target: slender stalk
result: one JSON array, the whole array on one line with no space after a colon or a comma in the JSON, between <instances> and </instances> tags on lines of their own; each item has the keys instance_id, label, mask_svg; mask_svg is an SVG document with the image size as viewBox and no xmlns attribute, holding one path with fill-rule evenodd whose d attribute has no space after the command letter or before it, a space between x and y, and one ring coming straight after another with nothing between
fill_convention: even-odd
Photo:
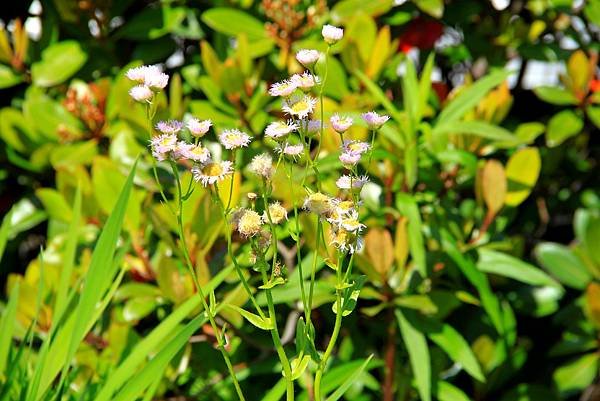
<instances>
[{"instance_id":1,"label":"slender stalk","mask_svg":"<svg viewBox=\"0 0 600 401\"><path fill-rule=\"evenodd\" d=\"M314 253L313 258L309 288L308 307L308 313L307 322L311 321L310 320L310 316L312 311L312 303L316 270L317 261L320 242L323 230L322 222L320 216L317 216L317 233L315 243L315 249Z\"/></svg>"},{"instance_id":2,"label":"slender stalk","mask_svg":"<svg viewBox=\"0 0 600 401\"><path fill-rule=\"evenodd\" d=\"M265 315L262 309L258 304L242 270L237 261L237 259L233 251L232 243L231 226L229 223L226 209L219 195L218 188L216 185L215 190L217 202L219 204L225 223L225 229L227 244L227 249L228 255L232 261L237 274L249 298L255 309L261 318L265 318ZM231 191L230 193L230 199L231 197Z\"/></svg>"},{"instance_id":3,"label":"slender stalk","mask_svg":"<svg viewBox=\"0 0 600 401\"><path fill-rule=\"evenodd\" d=\"M314 401L321 401L321 383L323 374L328 360L335 346L340 330L343 316L342 303L342 291L341 287L342 279L342 270L343 254L340 252L336 274L337 279L336 294L336 316L333 331L328 344L315 374L314 389Z\"/></svg>"},{"instance_id":4,"label":"slender stalk","mask_svg":"<svg viewBox=\"0 0 600 401\"><path fill-rule=\"evenodd\" d=\"M194 284L199 295L204 309L217 340L218 347L223 357L232 380L237 394L240 401L246 401L235 374L232 363L226 350L224 340L222 334L219 330L213 315L206 301L205 296L200 284L192 263L187 246L183 228L183 220L182 216L183 212L183 194L179 175L176 164L170 160L171 167L176 179L178 194L178 210L177 215L178 231L180 242L180 247L184 257L186 265L192 277Z\"/></svg>"},{"instance_id":5,"label":"slender stalk","mask_svg":"<svg viewBox=\"0 0 600 401\"><path fill-rule=\"evenodd\" d=\"M273 328L270 330L273 342L282 365L286 382L286 401L294 401L294 388L291 371L291 366L288 358L283 348L278 330L274 306L271 291L270 289L265 289L266 294L269 314ZM263 182L263 188L261 188L261 193L268 222L271 231L273 248L273 259L271 272L275 270L277 260L277 242L276 229L270 214L266 193L266 182ZM268 283L268 277L265 269L261 269L262 278L265 285Z\"/></svg>"},{"instance_id":6,"label":"slender stalk","mask_svg":"<svg viewBox=\"0 0 600 401\"><path fill-rule=\"evenodd\" d=\"M307 313L307 307L308 307L305 290L301 256L300 236L300 232L298 210L296 202L292 201L294 210L295 226L295 233L297 240L296 246L297 264L298 271L300 283L301 296L304 312L306 323L310 322L310 312ZM290 168L288 177L290 185L290 193L294 194L293 193L294 189L292 177L293 175L293 165L294 164L290 163Z\"/></svg>"}]
</instances>

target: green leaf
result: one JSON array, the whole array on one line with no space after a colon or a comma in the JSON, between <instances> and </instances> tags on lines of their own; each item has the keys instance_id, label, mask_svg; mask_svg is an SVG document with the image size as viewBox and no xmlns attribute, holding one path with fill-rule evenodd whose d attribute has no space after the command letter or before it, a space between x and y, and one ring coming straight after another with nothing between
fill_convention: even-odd
<instances>
[{"instance_id":1,"label":"green leaf","mask_svg":"<svg viewBox=\"0 0 600 401\"><path fill-rule=\"evenodd\" d=\"M56 190L49 188L41 188L35 191L36 195L40 200L51 218L66 222L72 221L72 211L61 193Z\"/></svg>"},{"instance_id":2,"label":"green leaf","mask_svg":"<svg viewBox=\"0 0 600 401\"><path fill-rule=\"evenodd\" d=\"M478 291L483 307L490 318L494 327L500 335L504 333L504 326L499 301L492 291L488 280L484 273L480 271L467 255L463 254L457 247L455 241L447 231L441 231L443 248L447 254L456 264L464 275Z\"/></svg>"},{"instance_id":3,"label":"green leaf","mask_svg":"<svg viewBox=\"0 0 600 401\"><path fill-rule=\"evenodd\" d=\"M589 105L591 106L587 106L586 111L587 115L590 120L596 127L596 128L600 129L600 107L596 107Z\"/></svg>"},{"instance_id":4,"label":"green leaf","mask_svg":"<svg viewBox=\"0 0 600 401\"><path fill-rule=\"evenodd\" d=\"M362 72L358 70L355 70L354 73L360 80L367 89L375 99L377 101L385 108L388 114L397 121L401 120L400 113L399 111L387 97L382 90L379 85L375 83Z\"/></svg>"},{"instance_id":5,"label":"green leaf","mask_svg":"<svg viewBox=\"0 0 600 401\"><path fill-rule=\"evenodd\" d=\"M591 274L588 270L585 265L580 259L572 250L565 246L557 243L546 242L538 245L534 250L535 256L544 269L548 271L562 283L570 287L581 290L585 288L592 278Z\"/></svg>"},{"instance_id":6,"label":"green leaf","mask_svg":"<svg viewBox=\"0 0 600 401\"><path fill-rule=\"evenodd\" d=\"M450 325L429 320L429 322L435 322L428 326L427 334L429 338L448 354L453 361L460 364L471 376L481 382L485 382L485 377L477 360L470 346L460 333Z\"/></svg>"},{"instance_id":7,"label":"green leaf","mask_svg":"<svg viewBox=\"0 0 600 401\"><path fill-rule=\"evenodd\" d=\"M206 322L206 318L202 315L195 318L182 329L177 331L173 338L167 343L165 347L144 366L141 371L132 377L122 389L110 400L114 401L128 401L137 399L143 392L148 387L162 376L168 364L185 345L193 334L197 331L200 326Z\"/></svg>"},{"instance_id":8,"label":"green leaf","mask_svg":"<svg viewBox=\"0 0 600 401\"><path fill-rule=\"evenodd\" d=\"M267 284L262 285L257 288L262 289L270 289L278 285L286 284L285 283L285 281L283 277L279 276L267 282Z\"/></svg>"},{"instance_id":9,"label":"green leaf","mask_svg":"<svg viewBox=\"0 0 600 401\"><path fill-rule=\"evenodd\" d=\"M368 1L360 0L343 0L336 3L331 10L331 18L337 23L339 23L349 19L359 13L363 13L366 15L374 17L384 14L392 8L393 4L393 0L372 0Z\"/></svg>"},{"instance_id":10,"label":"green leaf","mask_svg":"<svg viewBox=\"0 0 600 401\"><path fill-rule=\"evenodd\" d=\"M478 104L481 99L492 89L502 83L511 73L505 70L499 70L490 74L474 83L474 84L464 90L443 109L438 118L434 131L441 129L445 125L458 120Z\"/></svg>"},{"instance_id":11,"label":"green leaf","mask_svg":"<svg viewBox=\"0 0 600 401\"><path fill-rule=\"evenodd\" d=\"M225 306L236 311L242 315L246 320L256 327L265 330L272 330L274 327L273 321L268 317L263 318L240 307L236 305L230 304L225 304Z\"/></svg>"},{"instance_id":12,"label":"green leaf","mask_svg":"<svg viewBox=\"0 0 600 401\"><path fill-rule=\"evenodd\" d=\"M7 365L7 361L9 356L9 351L11 347L16 322L18 301L20 288L20 284L18 281L12 289L7 305L0 320L0 380L5 373L5 369Z\"/></svg>"},{"instance_id":13,"label":"green leaf","mask_svg":"<svg viewBox=\"0 0 600 401\"><path fill-rule=\"evenodd\" d=\"M550 86L542 86L533 89L534 93L542 100L548 103L556 105L576 105L579 103L577 98L570 92L562 88Z\"/></svg>"},{"instance_id":14,"label":"green leaf","mask_svg":"<svg viewBox=\"0 0 600 401\"><path fill-rule=\"evenodd\" d=\"M433 131L434 135L453 134L457 135L468 134L495 141L501 141L516 144L519 142L517 137L516 137L509 131L499 126L483 121L450 121L442 125L438 124Z\"/></svg>"},{"instance_id":15,"label":"green leaf","mask_svg":"<svg viewBox=\"0 0 600 401\"><path fill-rule=\"evenodd\" d=\"M356 276L352 284L343 289L338 289L343 291L341 300L342 312L342 316L347 316L351 314L355 307L361 290L366 280L366 275ZM337 314L337 302L334 302L332 306L332 310L334 314Z\"/></svg>"},{"instance_id":16,"label":"green leaf","mask_svg":"<svg viewBox=\"0 0 600 401\"><path fill-rule=\"evenodd\" d=\"M443 0L413 0L416 6L423 11L433 17L437 19L442 18L444 11L444 4Z\"/></svg>"},{"instance_id":17,"label":"green leaf","mask_svg":"<svg viewBox=\"0 0 600 401\"><path fill-rule=\"evenodd\" d=\"M431 365L429 352L425 336L412 325L406 318L404 314L409 312L407 311L403 313L401 309L396 309L395 313L404 343L409 355L410 362L420 396L423 401L431 401L432 378L431 373Z\"/></svg>"},{"instance_id":18,"label":"green leaf","mask_svg":"<svg viewBox=\"0 0 600 401\"><path fill-rule=\"evenodd\" d=\"M530 147L521 149L514 153L509 159L506 166L506 177L508 181L508 191L505 200L505 205L515 207L522 203L530 194L538 179L541 169L541 158L537 148Z\"/></svg>"},{"instance_id":19,"label":"green leaf","mask_svg":"<svg viewBox=\"0 0 600 401\"><path fill-rule=\"evenodd\" d=\"M511 278L524 283L537 286L548 286L557 288L562 290L561 285L551 277L546 274L541 270L519 259L504 253L499 252L486 248L478 248L479 258L477 264L477 268L481 271Z\"/></svg>"},{"instance_id":20,"label":"green leaf","mask_svg":"<svg viewBox=\"0 0 600 401\"><path fill-rule=\"evenodd\" d=\"M114 36L117 38L124 38L138 40L157 39L179 28L186 16L186 8L180 7L170 7L164 6L162 7L147 7L138 12L131 18L127 22L123 27L118 30Z\"/></svg>"},{"instance_id":21,"label":"green leaf","mask_svg":"<svg viewBox=\"0 0 600 401\"><path fill-rule=\"evenodd\" d=\"M153 312L157 305L156 299L149 297L136 297L127 301L124 306L123 311L123 319L127 322L136 322Z\"/></svg>"},{"instance_id":22,"label":"green leaf","mask_svg":"<svg viewBox=\"0 0 600 401\"><path fill-rule=\"evenodd\" d=\"M596 353L590 353L573 360L557 369L553 375L553 379L562 397L565 398L572 395L579 394L595 380L598 376L598 364L600 355Z\"/></svg>"},{"instance_id":23,"label":"green leaf","mask_svg":"<svg viewBox=\"0 0 600 401\"><path fill-rule=\"evenodd\" d=\"M423 278L427 277L427 270L425 253L425 249L422 232L422 223L420 213L416 201L409 194L403 193L398 193L396 196L396 205L401 214L407 217L408 221L407 227L410 252L414 262L418 270Z\"/></svg>"},{"instance_id":24,"label":"green leaf","mask_svg":"<svg viewBox=\"0 0 600 401\"><path fill-rule=\"evenodd\" d=\"M14 86L23 81L22 76L15 73L13 69L6 65L0 64L0 89L8 88Z\"/></svg>"},{"instance_id":25,"label":"green leaf","mask_svg":"<svg viewBox=\"0 0 600 401\"><path fill-rule=\"evenodd\" d=\"M87 53L83 50L78 42L73 40L69 40L53 44L43 50L41 60L33 64L31 68L32 78L34 84L42 87L50 87L64 82L72 76L84 65L88 58Z\"/></svg>"},{"instance_id":26,"label":"green leaf","mask_svg":"<svg viewBox=\"0 0 600 401\"><path fill-rule=\"evenodd\" d=\"M439 401L471 401L469 397L461 390L453 385L447 382L443 381L438 381L436 388L436 396Z\"/></svg>"},{"instance_id":27,"label":"green leaf","mask_svg":"<svg viewBox=\"0 0 600 401\"><path fill-rule=\"evenodd\" d=\"M340 399L346 392L356 381L366 368L374 355L370 355L358 368L354 370L352 374L344 380L344 381L331 395L326 398L326 401L336 401Z\"/></svg>"},{"instance_id":28,"label":"green leaf","mask_svg":"<svg viewBox=\"0 0 600 401\"><path fill-rule=\"evenodd\" d=\"M549 147L554 147L558 146L571 137L578 134L583 129L583 122L581 118L576 115L574 111L570 110L563 110L552 117L548 124L546 132L546 142Z\"/></svg>"},{"instance_id":29,"label":"green leaf","mask_svg":"<svg viewBox=\"0 0 600 401\"><path fill-rule=\"evenodd\" d=\"M13 208L11 208L2 220L2 223L0 227L0 261L1 261L4 253L7 242L8 242L12 220Z\"/></svg>"},{"instance_id":30,"label":"green leaf","mask_svg":"<svg viewBox=\"0 0 600 401\"><path fill-rule=\"evenodd\" d=\"M310 355L305 355L301 358L294 358L291 362L291 380L296 380L303 374L307 367L311 359ZM285 378L285 372L284 375Z\"/></svg>"},{"instance_id":31,"label":"green leaf","mask_svg":"<svg viewBox=\"0 0 600 401\"><path fill-rule=\"evenodd\" d=\"M250 41L266 38L266 30L263 23L251 15L243 11L237 9L224 7L215 7L209 9L202 14L201 18L203 22L216 31L232 37L236 37L241 33L245 33Z\"/></svg>"},{"instance_id":32,"label":"green leaf","mask_svg":"<svg viewBox=\"0 0 600 401\"><path fill-rule=\"evenodd\" d=\"M502 397L500 401L536 401L540 400L549 401L559 401L555 393L551 387L541 385L522 383L510 390Z\"/></svg>"}]
</instances>

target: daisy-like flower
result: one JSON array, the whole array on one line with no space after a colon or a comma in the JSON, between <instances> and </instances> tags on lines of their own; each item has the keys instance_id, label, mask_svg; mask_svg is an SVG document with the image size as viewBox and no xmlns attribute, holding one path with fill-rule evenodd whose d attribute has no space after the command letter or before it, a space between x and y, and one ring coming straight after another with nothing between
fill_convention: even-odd
<instances>
[{"instance_id":1,"label":"daisy-like flower","mask_svg":"<svg viewBox=\"0 0 600 401\"><path fill-rule=\"evenodd\" d=\"M154 94L150 88L144 85L136 85L129 90L129 94L135 101L142 102L146 102L148 101L152 98Z\"/></svg>"},{"instance_id":2,"label":"daisy-like flower","mask_svg":"<svg viewBox=\"0 0 600 401\"><path fill-rule=\"evenodd\" d=\"M343 133L351 127L353 122L353 119L347 116L341 116L338 114L333 114L330 119L331 125L334 130L339 133Z\"/></svg>"},{"instance_id":3,"label":"daisy-like flower","mask_svg":"<svg viewBox=\"0 0 600 401\"><path fill-rule=\"evenodd\" d=\"M209 130L212 125L211 120L205 120L201 121L196 118L191 118L186 125L191 134L195 137L199 138L204 136Z\"/></svg>"},{"instance_id":4,"label":"daisy-like flower","mask_svg":"<svg viewBox=\"0 0 600 401\"><path fill-rule=\"evenodd\" d=\"M237 129L229 129L223 131L218 137L219 141L225 148L229 150L248 146L252 138L247 134Z\"/></svg>"},{"instance_id":5,"label":"daisy-like flower","mask_svg":"<svg viewBox=\"0 0 600 401\"><path fill-rule=\"evenodd\" d=\"M352 140L345 140L342 146L343 152L363 154L369 150L370 146L367 142Z\"/></svg>"},{"instance_id":6,"label":"daisy-like flower","mask_svg":"<svg viewBox=\"0 0 600 401\"><path fill-rule=\"evenodd\" d=\"M319 81L318 77L315 76L306 70L303 74L294 74L290 79L296 86L298 88L306 92L310 91L310 89L316 85Z\"/></svg>"},{"instance_id":7,"label":"daisy-like flower","mask_svg":"<svg viewBox=\"0 0 600 401\"><path fill-rule=\"evenodd\" d=\"M353 253L358 252L362 249L364 241L357 233L351 232L344 229L341 227L331 231L331 244L343 252L348 252Z\"/></svg>"},{"instance_id":8,"label":"daisy-like flower","mask_svg":"<svg viewBox=\"0 0 600 401\"><path fill-rule=\"evenodd\" d=\"M272 84L269 90L269 94L272 96L276 96L289 97L297 88L295 82L288 80L283 80L283 81Z\"/></svg>"},{"instance_id":9,"label":"daisy-like flower","mask_svg":"<svg viewBox=\"0 0 600 401\"><path fill-rule=\"evenodd\" d=\"M360 160L362 156L362 154L357 152L342 152L339 157L340 162L346 167L350 169L351 168L357 165Z\"/></svg>"},{"instance_id":10,"label":"daisy-like flower","mask_svg":"<svg viewBox=\"0 0 600 401\"><path fill-rule=\"evenodd\" d=\"M175 120L170 120L166 121L160 121L156 124L155 128L164 134L177 134L183 127L183 123L179 121Z\"/></svg>"},{"instance_id":11,"label":"daisy-like flower","mask_svg":"<svg viewBox=\"0 0 600 401\"><path fill-rule=\"evenodd\" d=\"M287 219L287 212L285 208L278 202L274 202L269 205L268 209L269 215L267 215L266 210L263 214L263 219L266 223L270 220L267 218L270 216L272 224L278 224L282 221Z\"/></svg>"},{"instance_id":12,"label":"daisy-like flower","mask_svg":"<svg viewBox=\"0 0 600 401\"><path fill-rule=\"evenodd\" d=\"M352 233L360 233L366 226L358 221L358 216L356 215L357 216L352 216L345 218L340 221L340 226L345 230Z\"/></svg>"},{"instance_id":13,"label":"daisy-like flower","mask_svg":"<svg viewBox=\"0 0 600 401\"><path fill-rule=\"evenodd\" d=\"M184 141L178 141L175 146L174 149L173 154L174 152L174 157L178 159L187 159L187 153L195 146L192 144L190 144Z\"/></svg>"},{"instance_id":14,"label":"daisy-like flower","mask_svg":"<svg viewBox=\"0 0 600 401\"><path fill-rule=\"evenodd\" d=\"M304 152L304 145L300 143L301 144L291 145L286 143L282 146L278 146L275 150L280 153L281 153L286 156L290 157L295 160L296 158L301 156Z\"/></svg>"},{"instance_id":15,"label":"daisy-like flower","mask_svg":"<svg viewBox=\"0 0 600 401\"><path fill-rule=\"evenodd\" d=\"M322 31L322 35L325 41L326 42L331 45L336 43L343 38L343 29L328 24L323 26Z\"/></svg>"},{"instance_id":16,"label":"daisy-like flower","mask_svg":"<svg viewBox=\"0 0 600 401\"><path fill-rule=\"evenodd\" d=\"M259 176L269 179L273 175L273 170L272 157L267 153L263 153L255 156L250 163L249 167L250 171Z\"/></svg>"},{"instance_id":17,"label":"daisy-like flower","mask_svg":"<svg viewBox=\"0 0 600 401\"><path fill-rule=\"evenodd\" d=\"M282 110L290 115L301 119L305 118L314 111L317 100L310 96L306 95L299 99L294 99L291 101L285 101Z\"/></svg>"},{"instance_id":18,"label":"daisy-like flower","mask_svg":"<svg viewBox=\"0 0 600 401\"><path fill-rule=\"evenodd\" d=\"M260 232L263 222L261 217L255 210L246 209L241 215L237 223L237 229L240 234L245 238L252 237L256 235Z\"/></svg>"},{"instance_id":19,"label":"daisy-like flower","mask_svg":"<svg viewBox=\"0 0 600 401\"><path fill-rule=\"evenodd\" d=\"M333 207L333 203L332 199L328 196L320 192L310 193L305 200L303 207L304 209L314 213L322 216L327 214L331 212Z\"/></svg>"},{"instance_id":20,"label":"daisy-like flower","mask_svg":"<svg viewBox=\"0 0 600 401\"><path fill-rule=\"evenodd\" d=\"M316 50L308 49L301 49L296 54L296 59L303 65L308 68L312 67L318 60L320 56L320 52Z\"/></svg>"},{"instance_id":21,"label":"daisy-like flower","mask_svg":"<svg viewBox=\"0 0 600 401\"><path fill-rule=\"evenodd\" d=\"M373 111L362 114L362 116L363 120L367 123L368 127L372 130L377 130L386 122L390 119L390 117L386 115L380 115L377 113Z\"/></svg>"},{"instance_id":22,"label":"daisy-like flower","mask_svg":"<svg viewBox=\"0 0 600 401\"><path fill-rule=\"evenodd\" d=\"M176 149L177 143L177 136L174 134L163 134L153 137L151 141L150 147L151 145L152 154L158 161L162 161L166 159L170 153Z\"/></svg>"},{"instance_id":23,"label":"daisy-like flower","mask_svg":"<svg viewBox=\"0 0 600 401\"><path fill-rule=\"evenodd\" d=\"M208 149L200 145L192 145L191 147L186 149L184 153L182 153L183 157L192 161L201 163L205 163L209 161L211 156Z\"/></svg>"},{"instance_id":24,"label":"daisy-like flower","mask_svg":"<svg viewBox=\"0 0 600 401\"><path fill-rule=\"evenodd\" d=\"M266 127L265 132L265 136L266 136L272 139L277 140L286 136L290 133L298 129L298 125L289 120L287 123L282 121L275 122L271 123Z\"/></svg>"},{"instance_id":25,"label":"daisy-like flower","mask_svg":"<svg viewBox=\"0 0 600 401\"><path fill-rule=\"evenodd\" d=\"M152 65L154 66L142 66L129 69L126 73L126 77L131 80L138 82L150 88L155 90L159 90L164 89L168 83L169 78L167 74L162 73L162 72L158 66Z\"/></svg>"},{"instance_id":26,"label":"daisy-like flower","mask_svg":"<svg viewBox=\"0 0 600 401\"><path fill-rule=\"evenodd\" d=\"M223 161L219 162L213 161L209 161L201 165L192 167L192 171L194 178L197 182L201 182L203 186L211 185L223 180L227 176L233 173L232 161Z\"/></svg>"},{"instance_id":27,"label":"daisy-like flower","mask_svg":"<svg viewBox=\"0 0 600 401\"><path fill-rule=\"evenodd\" d=\"M360 190L369 180L368 176L364 175L359 177L352 177L348 175L343 175L336 181L336 185L339 189L348 190Z\"/></svg>"}]
</instances>

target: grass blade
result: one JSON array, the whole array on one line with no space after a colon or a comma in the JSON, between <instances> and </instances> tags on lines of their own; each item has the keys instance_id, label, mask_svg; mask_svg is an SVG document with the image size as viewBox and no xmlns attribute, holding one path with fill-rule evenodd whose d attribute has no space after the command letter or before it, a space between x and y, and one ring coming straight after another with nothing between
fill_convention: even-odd
<instances>
[{"instance_id":1,"label":"grass blade","mask_svg":"<svg viewBox=\"0 0 600 401\"><path fill-rule=\"evenodd\" d=\"M7 362L16 320L17 305L18 301L20 286L18 281L11 292L8 304L0 321L0 381L5 377L5 369L7 365Z\"/></svg>"},{"instance_id":2,"label":"grass blade","mask_svg":"<svg viewBox=\"0 0 600 401\"><path fill-rule=\"evenodd\" d=\"M432 387L431 382L432 377L431 372L431 366L430 357L425 335L416 329L406 318L400 308L395 310L402 337L409 355L410 362L420 396L423 401L431 401L431 391ZM410 311L406 311L408 314Z\"/></svg>"},{"instance_id":3,"label":"grass blade","mask_svg":"<svg viewBox=\"0 0 600 401\"><path fill-rule=\"evenodd\" d=\"M355 382L358 378L363 372L371 360L374 355L370 355L360 366L360 367L353 372L330 396L326 398L326 401L336 401L340 399L345 393Z\"/></svg>"}]
</instances>

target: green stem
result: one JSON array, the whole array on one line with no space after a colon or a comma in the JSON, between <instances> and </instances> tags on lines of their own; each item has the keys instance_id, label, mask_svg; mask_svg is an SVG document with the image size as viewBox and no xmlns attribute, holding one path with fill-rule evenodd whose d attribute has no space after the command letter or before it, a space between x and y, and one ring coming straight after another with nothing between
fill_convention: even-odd
<instances>
[{"instance_id":1,"label":"green stem","mask_svg":"<svg viewBox=\"0 0 600 401\"><path fill-rule=\"evenodd\" d=\"M296 245L297 265L300 283L301 296L304 312L306 323L310 322L310 312L307 313L307 306L308 308L304 283L304 276L302 266L301 254L300 237L300 232L298 210L296 202L292 201L294 210L295 226L295 233L297 240ZM294 190L293 181L293 165L294 164L290 163L290 169L288 177L290 185L290 192L292 195Z\"/></svg>"},{"instance_id":2,"label":"green stem","mask_svg":"<svg viewBox=\"0 0 600 401\"><path fill-rule=\"evenodd\" d=\"M231 361L225 347L225 343L222 334L219 330L214 317L207 303L202 289L192 263L187 246L183 228L183 221L182 217L183 211L183 197L180 179L176 164L170 160L170 164L176 179L178 194L178 211L177 215L178 231L180 242L180 247L183 253L186 265L192 277L194 284L199 295L204 309L216 337L219 349L225 361L229 374L231 377L237 394L240 401L246 401L235 374Z\"/></svg>"},{"instance_id":3,"label":"green stem","mask_svg":"<svg viewBox=\"0 0 600 401\"><path fill-rule=\"evenodd\" d=\"M314 401L321 401L321 382L324 371L326 367L326 364L335 346L340 332L343 314L342 305L342 292L341 285L342 273L341 275L342 268L343 254L340 252L336 274L337 279L336 292L336 315L333 332L316 372L314 384Z\"/></svg>"},{"instance_id":4,"label":"green stem","mask_svg":"<svg viewBox=\"0 0 600 401\"><path fill-rule=\"evenodd\" d=\"M279 334L276 319L275 311L271 291L270 289L265 289L266 294L269 314L272 325L271 334L273 342L282 365L286 382L286 400L291 401L294 399L294 388L291 371L291 366L288 358L283 348ZM275 269L277 258L277 242L276 229L271 217L266 196L267 186L266 182L263 182L263 186L261 189L261 193L267 218L271 232L273 248L273 252L272 273ZM268 278L266 270L263 268L261 272L264 284L268 284Z\"/></svg>"},{"instance_id":5,"label":"green stem","mask_svg":"<svg viewBox=\"0 0 600 401\"><path fill-rule=\"evenodd\" d=\"M311 273L309 288L308 307L308 313L307 322L311 321L310 320L310 316L312 311L312 303L316 270L318 255L319 248L322 232L323 231L322 222L320 216L317 216L317 233L315 243L315 250L314 252Z\"/></svg>"},{"instance_id":6,"label":"green stem","mask_svg":"<svg viewBox=\"0 0 600 401\"><path fill-rule=\"evenodd\" d=\"M215 188L216 198L220 207L223 218L225 222L225 228L227 244L227 249L228 255L232 261L238 277L244 288L249 297L249 298L255 309L261 318L265 318L265 315L262 309L258 304L250 287L248 282L245 277L242 270L237 261L237 259L233 251L232 242L231 227L228 221L228 218L225 207L219 195L218 188L216 185Z\"/></svg>"}]
</instances>

